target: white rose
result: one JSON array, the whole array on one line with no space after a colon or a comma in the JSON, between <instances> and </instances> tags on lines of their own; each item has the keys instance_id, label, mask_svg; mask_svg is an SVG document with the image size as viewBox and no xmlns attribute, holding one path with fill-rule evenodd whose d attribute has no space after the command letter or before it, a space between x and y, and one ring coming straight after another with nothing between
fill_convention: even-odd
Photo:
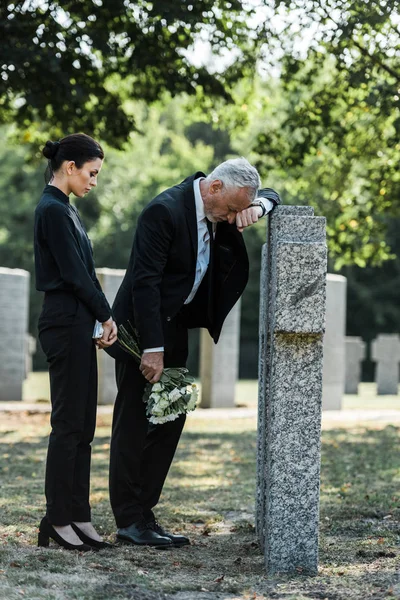
<instances>
[{"instance_id":1,"label":"white rose","mask_svg":"<svg viewBox=\"0 0 400 600\"><path fill-rule=\"evenodd\" d=\"M163 398L160 398L162 399L158 402L158 406L163 410L169 406L169 401L167 399Z\"/></svg>"},{"instance_id":2,"label":"white rose","mask_svg":"<svg viewBox=\"0 0 400 600\"><path fill-rule=\"evenodd\" d=\"M180 399L181 395L180 391L176 388L174 388L169 394L169 399L172 403L173 402Z\"/></svg>"},{"instance_id":3,"label":"white rose","mask_svg":"<svg viewBox=\"0 0 400 600\"><path fill-rule=\"evenodd\" d=\"M158 383L153 384L152 388L152 392L161 392L163 390L163 386L158 382Z\"/></svg>"},{"instance_id":4,"label":"white rose","mask_svg":"<svg viewBox=\"0 0 400 600\"><path fill-rule=\"evenodd\" d=\"M196 407L197 402L197 398L196 398L192 396L190 400L187 405L187 410L190 411L194 410Z\"/></svg>"}]
</instances>

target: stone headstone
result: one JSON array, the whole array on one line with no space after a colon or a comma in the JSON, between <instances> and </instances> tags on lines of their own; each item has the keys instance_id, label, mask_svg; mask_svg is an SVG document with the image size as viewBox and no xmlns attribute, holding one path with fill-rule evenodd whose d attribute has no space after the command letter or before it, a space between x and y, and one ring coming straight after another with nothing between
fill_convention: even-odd
<instances>
[{"instance_id":1,"label":"stone headstone","mask_svg":"<svg viewBox=\"0 0 400 600\"><path fill-rule=\"evenodd\" d=\"M235 403L235 387L238 376L240 329L240 299L235 305L225 320L218 343L214 343L207 330L201 328L200 341L200 354L201 408L219 408L233 407Z\"/></svg>"},{"instance_id":2,"label":"stone headstone","mask_svg":"<svg viewBox=\"0 0 400 600\"><path fill-rule=\"evenodd\" d=\"M257 474L256 526L260 544L264 551L267 573L303 571L316 574L318 559L319 480L320 468L320 435L322 388L323 339L325 318L327 253L324 217L314 217L312 207L300 207L278 206L269 220L269 232L263 250L260 298L260 372Z\"/></svg>"},{"instance_id":3,"label":"stone headstone","mask_svg":"<svg viewBox=\"0 0 400 600\"><path fill-rule=\"evenodd\" d=\"M363 342L361 337L351 336L347 336L345 339L345 394L358 394L358 388L361 378L361 363L366 357L366 344Z\"/></svg>"},{"instance_id":4,"label":"stone headstone","mask_svg":"<svg viewBox=\"0 0 400 600\"><path fill-rule=\"evenodd\" d=\"M26 349L28 329L29 301L29 287L30 273L24 270L0 267L0 318L2 323L7 323L7 327L3 327L0 349L0 400L7 401L22 401L22 386L26 373Z\"/></svg>"},{"instance_id":5,"label":"stone headstone","mask_svg":"<svg viewBox=\"0 0 400 600\"><path fill-rule=\"evenodd\" d=\"M372 344L372 360L377 362L375 377L377 385L377 395L398 395L398 390L400 351L400 337L396 334L380 334Z\"/></svg>"},{"instance_id":6,"label":"stone headstone","mask_svg":"<svg viewBox=\"0 0 400 600\"><path fill-rule=\"evenodd\" d=\"M347 282L346 278L340 275L332 274L327 274L326 305L326 320L324 342L323 394L322 406L323 410L341 410L345 384L345 338L346 316L346 290Z\"/></svg>"},{"instance_id":7,"label":"stone headstone","mask_svg":"<svg viewBox=\"0 0 400 600\"><path fill-rule=\"evenodd\" d=\"M26 340L25 371L25 377L26 379L31 371L32 373L32 360L33 356L36 352L37 346L36 338L29 334L27 334Z\"/></svg>"},{"instance_id":8,"label":"stone headstone","mask_svg":"<svg viewBox=\"0 0 400 600\"><path fill-rule=\"evenodd\" d=\"M98 373L99 381L98 404L113 404L117 394L117 388L115 378L115 360L102 351L97 351L98 363ZM125 275L125 270L105 268L98 268L96 273L105 295L110 305L112 305L113 301Z\"/></svg>"}]
</instances>

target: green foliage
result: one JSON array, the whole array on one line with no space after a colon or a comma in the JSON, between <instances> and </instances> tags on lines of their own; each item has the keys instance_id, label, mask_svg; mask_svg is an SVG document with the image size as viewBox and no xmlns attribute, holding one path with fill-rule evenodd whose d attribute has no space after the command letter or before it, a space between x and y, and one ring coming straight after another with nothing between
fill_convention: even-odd
<instances>
[{"instance_id":1,"label":"green foliage","mask_svg":"<svg viewBox=\"0 0 400 600\"><path fill-rule=\"evenodd\" d=\"M142 104L137 104L136 113L141 132L132 134L130 144L124 152L108 150L97 190L77 204L86 221L86 208L90 207L92 195L97 195L100 206L100 216L91 228L90 235L95 247L96 264L113 268L126 268L128 261L137 219L144 206L154 197L164 189L177 183L198 170L208 170L213 162L213 148L193 138L192 144L185 136L183 123L179 116L182 109L180 101L176 99L164 106L155 106L149 109Z\"/></svg>"},{"instance_id":2,"label":"green foliage","mask_svg":"<svg viewBox=\"0 0 400 600\"><path fill-rule=\"evenodd\" d=\"M129 144L124 152L106 148L106 158L99 180L99 187L85 198L71 200L77 205L94 246L94 253L97 266L123 269L127 266L137 218L144 206L156 195L170 185L174 185L198 170L209 171L214 161L213 149L192 135L192 144L184 135L185 126L183 117L184 109L182 101L178 100L165 101L165 105L155 105L150 109L142 103L137 103L135 111L141 134L133 133ZM40 165L29 160L29 149L24 145L18 145L5 141L0 149L0 193L2 200L0 204L0 265L12 268L23 268L31 273L30 329L33 335L37 335L37 320L41 309L42 295L35 291L33 252L33 215L44 185L43 175L45 164ZM45 368L45 363L39 347L35 360L35 367ZM4 127L1 132L3 138L7 140L8 131Z\"/></svg>"},{"instance_id":3,"label":"green foliage","mask_svg":"<svg viewBox=\"0 0 400 600\"><path fill-rule=\"evenodd\" d=\"M297 33L288 28L284 37L285 55L282 62L281 92L283 101L275 106L270 124L259 133L255 149L259 156L258 163L262 173L274 168L284 181L289 202L314 203L320 214L327 215L330 253L336 269L348 264L379 264L390 257L390 250L385 240L387 217L400 215L400 176L398 165L400 157L399 40L396 19L399 2L368 3L350 0L325 2L312 0L306 4L289 0L284 3L291 17L301 11ZM292 42L310 26L316 31L306 56L300 56Z\"/></svg>"},{"instance_id":4,"label":"green foliage","mask_svg":"<svg viewBox=\"0 0 400 600\"><path fill-rule=\"evenodd\" d=\"M248 74L255 66L249 57L251 48L248 21L256 9L239 0L233 0L229 3L211 0L189 3L162 0L157 2L116 0L26 0L17 0L13 3L2 3L0 7L0 123L16 122L25 132L27 139L42 139L45 134L58 137L81 129L100 137L114 147L120 147L136 125L135 116L131 111L129 100L140 99L151 103L166 91L174 94L202 92L207 96L229 98L229 86L241 77L245 68ZM194 67L186 54L205 31L215 54L240 47L235 63L224 75L210 72L204 67Z\"/></svg>"}]
</instances>

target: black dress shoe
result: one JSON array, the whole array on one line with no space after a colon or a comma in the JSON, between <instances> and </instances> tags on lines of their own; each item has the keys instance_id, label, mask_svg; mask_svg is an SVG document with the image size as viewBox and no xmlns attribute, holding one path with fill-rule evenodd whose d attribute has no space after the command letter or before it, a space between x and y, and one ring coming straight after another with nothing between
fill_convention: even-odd
<instances>
[{"instance_id":1,"label":"black dress shoe","mask_svg":"<svg viewBox=\"0 0 400 600\"><path fill-rule=\"evenodd\" d=\"M106 548L112 548L115 546L108 542L95 540L86 535L80 528L73 523L71 523L72 528L82 541L93 548L98 550Z\"/></svg>"},{"instance_id":2,"label":"black dress shoe","mask_svg":"<svg viewBox=\"0 0 400 600\"><path fill-rule=\"evenodd\" d=\"M68 542L58 534L54 528L48 521L46 515L41 521L39 528L38 541L38 547L48 547L50 538L58 544L65 549L70 550L76 550L86 552L94 549L88 545L83 543L79 545L75 545Z\"/></svg>"},{"instance_id":3,"label":"black dress shoe","mask_svg":"<svg viewBox=\"0 0 400 600\"><path fill-rule=\"evenodd\" d=\"M179 547L187 545L190 545L190 540L186 537L182 535L178 535L170 533L165 531L162 526L158 523L155 519L148 522L146 525L159 535L170 539L174 547Z\"/></svg>"},{"instance_id":4,"label":"black dress shoe","mask_svg":"<svg viewBox=\"0 0 400 600\"><path fill-rule=\"evenodd\" d=\"M127 527L117 529L117 539L122 542L137 545L144 545L153 546L157 548L164 549L171 548L173 545L169 537L163 536L160 535L146 524L144 520L142 521L136 522Z\"/></svg>"}]
</instances>

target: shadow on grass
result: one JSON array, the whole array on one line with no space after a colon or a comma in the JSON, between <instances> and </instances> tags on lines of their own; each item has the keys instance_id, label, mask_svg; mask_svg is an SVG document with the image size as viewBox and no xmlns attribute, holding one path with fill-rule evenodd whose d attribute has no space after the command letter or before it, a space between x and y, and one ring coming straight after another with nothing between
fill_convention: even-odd
<instances>
[{"instance_id":1,"label":"shadow on grass","mask_svg":"<svg viewBox=\"0 0 400 600\"><path fill-rule=\"evenodd\" d=\"M103 577L110 590L110 598L124 597L129 587L139 583L167 591L182 589L205 589L235 592L245 589L257 589L264 574L263 558L256 542L253 525L254 517L256 434L251 430L229 432L229 423L221 423L221 431L203 428L184 432L157 511L161 521L173 529L186 531L194 542L190 548L164 555L148 549L124 548L82 560L82 578L88 570L93 580L87 581L88 591L81 589L79 598L95 598L96 577ZM389 426L382 429L331 430L323 432L321 480L321 529L320 562L326 577L343 578L342 588L335 578L339 592L331 591L317 578L310 598L347 598L343 586L354 586L359 597L370 597L361 589L362 585L387 587L395 576L394 562L398 561L399 509L399 428ZM0 534L3 543L2 558L10 563L19 561L12 553L25 552L21 569L41 569L41 582L45 573L69 573L66 562L71 561L71 574L76 568L77 560L49 552L33 550L37 523L44 510L43 483L48 437L20 427L0 433L1 507L2 520ZM115 528L108 497L109 429L101 428L93 444L92 479L92 504L97 521L103 525L103 531L112 538ZM150 568L152 577L150 584L146 573ZM374 572L365 573L371 564ZM376 574L377 564L383 573ZM46 574L50 586L53 579ZM377 592L376 598L386 597Z\"/></svg>"}]
</instances>

